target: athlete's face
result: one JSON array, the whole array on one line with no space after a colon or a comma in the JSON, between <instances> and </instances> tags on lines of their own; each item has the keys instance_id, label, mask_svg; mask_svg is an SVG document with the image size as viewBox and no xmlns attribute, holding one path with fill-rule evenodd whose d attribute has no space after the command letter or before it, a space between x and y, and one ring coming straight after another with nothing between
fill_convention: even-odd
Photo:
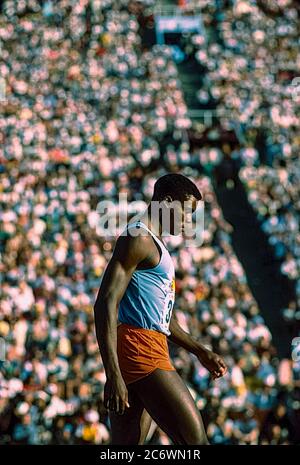
<instances>
[{"instance_id":1,"label":"athlete's face","mask_svg":"<svg viewBox=\"0 0 300 465\"><path fill-rule=\"evenodd\" d=\"M192 216L197 207L198 201L194 196L188 196L184 202L173 201L169 197L165 203L164 202L165 207L164 214L170 217L170 222L166 222L167 227L165 229L169 234L177 236L177 235L184 234L184 229L192 223Z\"/></svg>"}]
</instances>

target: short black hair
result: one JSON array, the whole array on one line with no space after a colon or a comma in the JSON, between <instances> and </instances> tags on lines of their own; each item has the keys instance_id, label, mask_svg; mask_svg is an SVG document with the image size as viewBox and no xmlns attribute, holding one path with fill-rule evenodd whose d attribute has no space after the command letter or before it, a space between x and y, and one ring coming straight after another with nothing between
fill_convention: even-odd
<instances>
[{"instance_id":1,"label":"short black hair","mask_svg":"<svg viewBox=\"0 0 300 465\"><path fill-rule=\"evenodd\" d=\"M194 196L198 200L202 200L202 196L199 190L195 184L187 177L179 173L169 173L162 176L155 182L153 196L153 200L161 201L168 195L174 200L184 201L190 196Z\"/></svg>"}]
</instances>

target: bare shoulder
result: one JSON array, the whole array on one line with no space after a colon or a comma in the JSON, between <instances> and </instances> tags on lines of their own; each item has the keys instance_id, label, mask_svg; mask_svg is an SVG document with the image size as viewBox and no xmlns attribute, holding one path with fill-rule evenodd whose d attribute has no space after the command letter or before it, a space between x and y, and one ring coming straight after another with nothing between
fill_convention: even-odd
<instances>
[{"instance_id":1,"label":"bare shoulder","mask_svg":"<svg viewBox=\"0 0 300 465\"><path fill-rule=\"evenodd\" d=\"M112 258L119 260L128 262L134 264L136 264L144 260L149 254L149 250L151 250L152 240L151 236L145 230L141 231L141 228L132 227L127 231L122 233L117 239Z\"/></svg>"}]
</instances>

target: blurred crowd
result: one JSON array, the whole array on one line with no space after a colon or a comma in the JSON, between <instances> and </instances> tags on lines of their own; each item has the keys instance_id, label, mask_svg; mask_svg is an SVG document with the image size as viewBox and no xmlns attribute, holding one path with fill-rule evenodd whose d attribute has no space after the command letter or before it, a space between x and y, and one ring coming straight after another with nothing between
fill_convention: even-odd
<instances>
[{"instance_id":1,"label":"blurred crowd","mask_svg":"<svg viewBox=\"0 0 300 465\"><path fill-rule=\"evenodd\" d=\"M300 289L299 285L300 253L299 221L300 201L299 181L300 173L299 150L300 142L299 132L300 122L300 76L299 27L300 8L299 3L292 0L273 1L245 0L228 1L224 0L206 1L198 1L201 8L207 33L206 37L194 36L189 40L196 58L207 71L206 83L212 96L223 111L222 124L229 126L234 121L239 123L239 146L231 153L231 157L239 162L241 167L239 175L247 190L249 200L258 215L262 228L268 236L276 257L283 262L280 270L295 283L296 289L297 301L291 302L291 311L285 314L287 319L300 322ZM203 88L199 93L199 98L206 92Z\"/></svg>"},{"instance_id":2,"label":"blurred crowd","mask_svg":"<svg viewBox=\"0 0 300 465\"><path fill-rule=\"evenodd\" d=\"M229 374L212 384L207 371L187 352L170 344L171 357L178 371L186 382L202 413L211 443L258 444L287 444L299 441L300 385L300 364L289 360L278 361L269 331L247 284L245 274L233 251L230 238L231 226L224 221L208 176L199 176L185 142L176 150L170 145L163 157L160 148L166 136L176 138L191 125L170 46L158 46L143 50L133 1L119 0L69 1L9 0L2 2L0 18L0 72L6 86L1 86L0 147L0 283L0 341L5 341L5 356L0 358L0 443L26 444L108 444L110 440L110 421L103 404L105 374L94 332L93 305L103 272L111 255L116 238L99 235L97 205L103 198L117 203L119 193L128 194L128 200L150 201L155 179L164 173L165 156L174 171L178 170L195 180L205 198L205 231L201 248L185 249L182 238L167 238L176 269L176 313L182 327L224 356L229 367ZM240 72L234 61L236 51L230 40L231 24L225 16L221 21L227 31L226 41L215 54L209 49L210 60L230 74L220 79L212 64L211 77L216 91L233 98L233 112L237 94L230 72ZM295 223L293 210L289 210L290 217L283 211L282 221L291 224L291 235L275 231L268 215L263 218L274 239L282 240L288 259L297 244L289 243ZM285 169L293 159L296 133L280 125L277 144L290 144ZM259 73L256 82L248 76L248 83L257 87L250 93L255 101L246 112L244 133L257 116ZM159 428L151 428L147 442L166 445L170 441ZM262 213L261 202L268 202L269 190L261 191L250 182L251 194ZM247 83L247 67L255 63L250 43L245 41L250 48L240 52L246 61L242 83ZM295 194L296 184L286 176L285 198ZM223 155L216 150L202 153L204 165L207 154L215 162ZM276 107L282 103L280 90L268 94ZM277 152L265 168L276 172ZM296 118L292 106L283 106L289 118ZM274 201L273 214L283 197L279 191ZM260 169L255 160L244 169ZM270 175L270 182L278 189L278 180ZM252 16L247 15L247 27L252 28ZM230 51L227 58L222 57L222 47ZM228 7L223 15L231 15ZM293 266L286 266L288 274Z\"/></svg>"}]
</instances>

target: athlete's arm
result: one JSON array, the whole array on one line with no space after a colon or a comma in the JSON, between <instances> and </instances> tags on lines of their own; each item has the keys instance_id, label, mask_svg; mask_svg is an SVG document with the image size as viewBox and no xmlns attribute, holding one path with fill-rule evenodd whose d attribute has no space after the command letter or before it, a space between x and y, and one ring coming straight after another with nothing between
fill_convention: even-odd
<instances>
[{"instance_id":1,"label":"athlete's arm","mask_svg":"<svg viewBox=\"0 0 300 465\"><path fill-rule=\"evenodd\" d=\"M129 235L118 238L112 257L105 271L94 307L94 312L96 332L97 339L106 374L107 379L104 391L104 403L105 407L123 415L126 406L129 407L128 400L128 393L120 369L118 362L117 349L117 331L118 309L119 303L123 296L134 271L139 263L147 257L147 252L148 248L145 241L148 239L144 237L135 237Z\"/></svg>"},{"instance_id":2,"label":"athlete's arm","mask_svg":"<svg viewBox=\"0 0 300 465\"><path fill-rule=\"evenodd\" d=\"M213 379L223 376L227 371L227 367L225 363L221 357L213 352L209 350L205 347L191 335L183 330L180 326L177 321L174 313L173 312L170 322L169 329L171 333L168 337L169 340L197 356L199 360L202 364L206 368L211 372Z\"/></svg>"}]
</instances>

